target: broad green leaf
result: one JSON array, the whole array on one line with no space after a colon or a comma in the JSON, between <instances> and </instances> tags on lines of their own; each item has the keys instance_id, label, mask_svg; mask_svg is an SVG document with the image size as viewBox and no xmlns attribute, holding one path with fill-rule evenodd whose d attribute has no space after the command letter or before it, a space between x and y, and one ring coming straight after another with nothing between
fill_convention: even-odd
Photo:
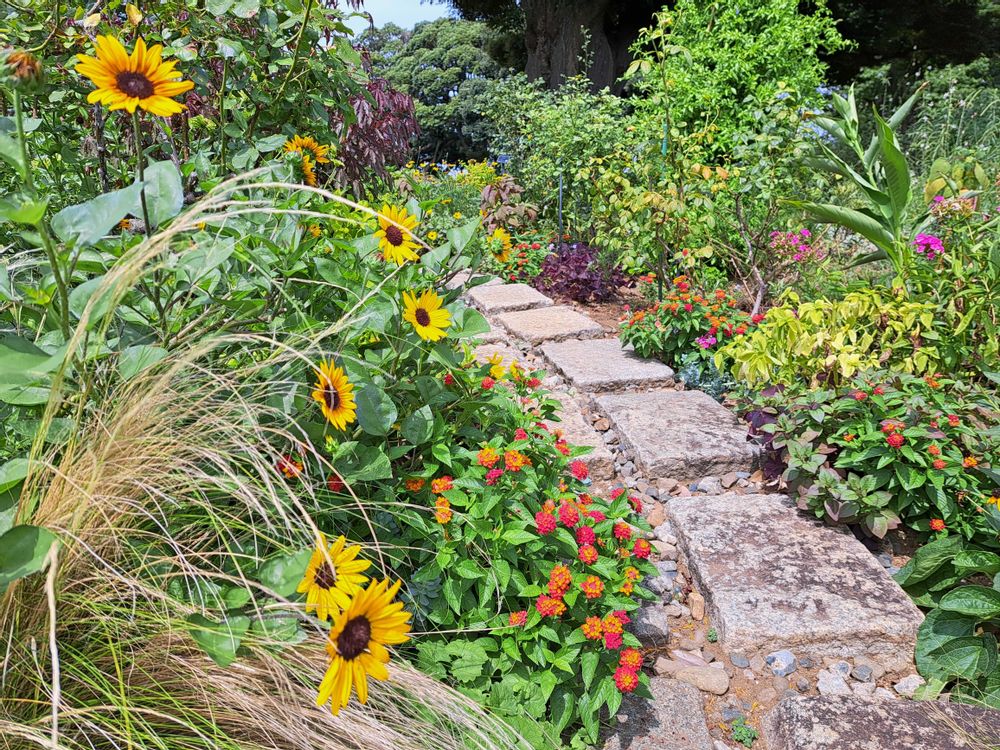
<instances>
[{"instance_id":1,"label":"broad green leaf","mask_svg":"<svg viewBox=\"0 0 1000 750\"><path fill-rule=\"evenodd\" d=\"M831 204L823 204L807 201L787 201L788 205L803 210L820 222L836 224L844 227L859 234L890 255L894 252L893 236L888 232L884 226L875 219L859 211Z\"/></svg>"},{"instance_id":2,"label":"broad green leaf","mask_svg":"<svg viewBox=\"0 0 1000 750\"><path fill-rule=\"evenodd\" d=\"M899 147L895 134L886 121L881 118L876 111L875 117L880 154L880 160L883 166L893 213L893 225L898 228L903 220L903 215L910 201L911 195L911 179L907 162Z\"/></svg>"},{"instance_id":3,"label":"broad green leaf","mask_svg":"<svg viewBox=\"0 0 1000 750\"><path fill-rule=\"evenodd\" d=\"M81 246L94 244L107 234L124 218L130 214L141 217L141 210L139 202L139 185L134 183L128 187L101 195L89 201L67 207L58 212L52 220L52 228L58 237L64 242Z\"/></svg>"},{"instance_id":4,"label":"broad green leaf","mask_svg":"<svg viewBox=\"0 0 1000 750\"><path fill-rule=\"evenodd\" d=\"M942 597L939 605L941 609L975 617L980 620L986 620L994 618L1000 615L1000 591L983 586L971 585L960 587L949 592Z\"/></svg>"},{"instance_id":5,"label":"broad green leaf","mask_svg":"<svg viewBox=\"0 0 1000 750\"><path fill-rule=\"evenodd\" d=\"M483 315L477 311L470 308L461 308L455 314L452 324L452 330L449 330L449 337L459 339L477 336L481 334L489 332L490 326Z\"/></svg>"},{"instance_id":6,"label":"broad green leaf","mask_svg":"<svg viewBox=\"0 0 1000 750\"><path fill-rule=\"evenodd\" d=\"M48 199L35 200L22 195L11 194L0 200L0 220L9 221L15 223L31 225L37 225L44 215L47 207Z\"/></svg>"},{"instance_id":7,"label":"broad green leaf","mask_svg":"<svg viewBox=\"0 0 1000 750\"><path fill-rule=\"evenodd\" d=\"M157 228L167 220L177 215L183 207L183 188L180 172L171 160L151 162L144 170L143 183L150 223L153 228ZM142 212L140 205L135 215L141 218Z\"/></svg>"},{"instance_id":8,"label":"broad green leaf","mask_svg":"<svg viewBox=\"0 0 1000 750\"><path fill-rule=\"evenodd\" d=\"M928 655L952 639L974 635L976 623L974 619L957 613L936 609L929 612L919 627L915 653L915 660L919 673L927 679L944 676L942 668Z\"/></svg>"},{"instance_id":9,"label":"broad green leaf","mask_svg":"<svg viewBox=\"0 0 1000 750\"><path fill-rule=\"evenodd\" d=\"M198 614L193 614L187 618L190 634L202 649L220 666L224 667L228 666L234 661L243 637L250 625L250 619L244 615L236 615L225 618L223 622L216 622Z\"/></svg>"},{"instance_id":10,"label":"broad green leaf","mask_svg":"<svg viewBox=\"0 0 1000 750\"><path fill-rule=\"evenodd\" d=\"M951 639L929 653L928 658L938 666L942 675L958 676L966 679L973 680L994 670L997 664L997 640L991 633L980 636L968 636Z\"/></svg>"},{"instance_id":11,"label":"broad green leaf","mask_svg":"<svg viewBox=\"0 0 1000 750\"><path fill-rule=\"evenodd\" d=\"M45 528L31 525L17 525L0 536L0 590L4 589L12 582L41 570L52 545L57 538Z\"/></svg>"},{"instance_id":12,"label":"broad green leaf","mask_svg":"<svg viewBox=\"0 0 1000 750\"><path fill-rule=\"evenodd\" d=\"M983 550L967 550L959 553L955 556L952 562L958 572L965 576L976 571L992 577L1000 572L1000 554Z\"/></svg>"},{"instance_id":13,"label":"broad green leaf","mask_svg":"<svg viewBox=\"0 0 1000 750\"><path fill-rule=\"evenodd\" d=\"M414 445L422 445L431 437L434 423L434 416L429 406L425 406L408 416L403 422L401 428L401 433L405 439Z\"/></svg>"},{"instance_id":14,"label":"broad green leaf","mask_svg":"<svg viewBox=\"0 0 1000 750\"><path fill-rule=\"evenodd\" d=\"M475 235L479 227L480 223L479 218L447 231L447 235L450 242L457 254L461 254L464 249Z\"/></svg>"},{"instance_id":15,"label":"broad green leaf","mask_svg":"<svg viewBox=\"0 0 1000 750\"><path fill-rule=\"evenodd\" d=\"M147 368L158 362L167 356L167 351L161 347L150 345L135 345L122 350L119 356L118 367L121 377L125 380L131 379Z\"/></svg>"},{"instance_id":16,"label":"broad green leaf","mask_svg":"<svg viewBox=\"0 0 1000 750\"><path fill-rule=\"evenodd\" d=\"M294 594L299 583L302 579L312 553L311 548L297 552L284 554L273 557L262 565L257 576L260 583L274 592L281 597L287 598Z\"/></svg>"},{"instance_id":17,"label":"broad green leaf","mask_svg":"<svg viewBox=\"0 0 1000 750\"><path fill-rule=\"evenodd\" d=\"M7 490L25 479L28 475L29 461L25 458L14 458L9 460L0 467L0 491Z\"/></svg>"},{"instance_id":18,"label":"broad green leaf","mask_svg":"<svg viewBox=\"0 0 1000 750\"><path fill-rule=\"evenodd\" d=\"M356 394L357 412L358 423L366 433L376 436L384 436L390 431L398 416L397 408L385 390L372 383L368 383Z\"/></svg>"},{"instance_id":19,"label":"broad green leaf","mask_svg":"<svg viewBox=\"0 0 1000 750\"><path fill-rule=\"evenodd\" d=\"M1 491L0 492L0 537L12 528L17 511L20 494L23 484L17 483Z\"/></svg>"},{"instance_id":20,"label":"broad green leaf","mask_svg":"<svg viewBox=\"0 0 1000 750\"><path fill-rule=\"evenodd\" d=\"M589 689L595 675L597 666L599 661L599 656L597 652L592 650L587 650L581 656L581 676L583 683L585 689Z\"/></svg>"},{"instance_id":21,"label":"broad green leaf","mask_svg":"<svg viewBox=\"0 0 1000 750\"><path fill-rule=\"evenodd\" d=\"M22 158L22 154L19 141L16 136L10 135L6 133L0 133L0 159L6 162L16 170L22 181L26 178L26 166Z\"/></svg>"},{"instance_id":22,"label":"broad green leaf","mask_svg":"<svg viewBox=\"0 0 1000 750\"><path fill-rule=\"evenodd\" d=\"M963 549L963 542L961 536L950 536L926 544L917 550L912 559L894 576L897 582L904 587L911 584L916 583L930 576L942 565L950 560Z\"/></svg>"},{"instance_id":23,"label":"broad green leaf","mask_svg":"<svg viewBox=\"0 0 1000 750\"><path fill-rule=\"evenodd\" d=\"M62 364L66 349L65 345L50 354L26 339L10 334L0 338L0 383L5 385L26 384L35 384Z\"/></svg>"},{"instance_id":24,"label":"broad green leaf","mask_svg":"<svg viewBox=\"0 0 1000 750\"><path fill-rule=\"evenodd\" d=\"M96 295L98 295L89 312L88 325L94 325L103 320L106 315L112 308L115 297L115 290L113 284L101 289L107 277L102 275L84 282L73 289L69 296L69 304L70 310L78 319L82 319L87 306Z\"/></svg>"},{"instance_id":25,"label":"broad green leaf","mask_svg":"<svg viewBox=\"0 0 1000 750\"><path fill-rule=\"evenodd\" d=\"M24 406L33 406L43 404L47 402L51 394L50 387L27 385L9 385L7 386L0 386L0 401L13 405Z\"/></svg>"}]
</instances>

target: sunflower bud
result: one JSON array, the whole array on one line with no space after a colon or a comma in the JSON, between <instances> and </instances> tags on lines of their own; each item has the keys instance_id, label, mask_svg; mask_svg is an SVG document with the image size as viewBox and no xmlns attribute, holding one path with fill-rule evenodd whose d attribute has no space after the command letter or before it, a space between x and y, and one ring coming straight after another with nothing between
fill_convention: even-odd
<instances>
[{"instance_id":1,"label":"sunflower bud","mask_svg":"<svg viewBox=\"0 0 1000 750\"><path fill-rule=\"evenodd\" d=\"M0 75L6 84L16 89L29 90L41 84L44 77L43 67L39 59L31 53L21 50L8 49L0 52Z\"/></svg>"}]
</instances>

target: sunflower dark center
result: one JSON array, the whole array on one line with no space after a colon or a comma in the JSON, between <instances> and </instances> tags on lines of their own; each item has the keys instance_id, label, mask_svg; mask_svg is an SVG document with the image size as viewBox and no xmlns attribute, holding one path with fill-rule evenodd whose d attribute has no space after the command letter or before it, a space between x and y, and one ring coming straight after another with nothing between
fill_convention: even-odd
<instances>
[{"instance_id":1,"label":"sunflower dark center","mask_svg":"<svg viewBox=\"0 0 1000 750\"><path fill-rule=\"evenodd\" d=\"M155 90L152 82L142 73L125 71L117 74L116 79L117 86L122 92L131 97L135 97L141 99L147 98L153 95Z\"/></svg>"},{"instance_id":2,"label":"sunflower dark center","mask_svg":"<svg viewBox=\"0 0 1000 750\"><path fill-rule=\"evenodd\" d=\"M419 325L424 326L429 326L431 322L430 314L426 309L422 308L417 308L415 311L415 318Z\"/></svg>"},{"instance_id":3,"label":"sunflower dark center","mask_svg":"<svg viewBox=\"0 0 1000 750\"><path fill-rule=\"evenodd\" d=\"M336 387L332 384L328 384L324 387L323 394L324 401L328 409L333 410L337 409L341 402L340 394Z\"/></svg>"},{"instance_id":4,"label":"sunflower dark center","mask_svg":"<svg viewBox=\"0 0 1000 750\"><path fill-rule=\"evenodd\" d=\"M371 624L367 617L362 614L349 620L344 627L336 642L337 650L342 658L349 661L354 659L364 652L368 645L371 634Z\"/></svg>"},{"instance_id":5,"label":"sunflower dark center","mask_svg":"<svg viewBox=\"0 0 1000 750\"><path fill-rule=\"evenodd\" d=\"M395 226L391 225L385 229L385 235L388 242L394 246L399 246L403 244L404 238L402 230Z\"/></svg>"},{"instance_id":6,"label":"sunflower dark center","mask_svg":"<svg viewBox=\"0 0 1000 750\"><path fill-rule=\"evenodd\" d=\"M328 590L334 587L337 579L336 572L329 562L325 561L316 569L314 576L314 583L321 588Z\"/></svg>"}]
</instances>

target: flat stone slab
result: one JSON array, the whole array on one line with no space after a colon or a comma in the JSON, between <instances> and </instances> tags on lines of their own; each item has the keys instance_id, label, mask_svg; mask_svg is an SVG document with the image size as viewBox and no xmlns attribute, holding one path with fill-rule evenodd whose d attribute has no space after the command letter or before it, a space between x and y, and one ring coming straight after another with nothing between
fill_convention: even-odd
<instances>
[{"instance_id":1,"label":"flat stone slab","mask_svg":"<svg viewBox=\"0 0 1000 750\"><path fill-rule=\"evenodd\" d=\"M514 283L477 286L466 292L465 296L473 305L486 314L492 314L509 311L518 311L551 306L552 300L526 284Z\"/></svg>"},{"instance_id":2,"label":"flat stone slab","mask_svg":"<svg viewBox=\"0 0 1000 750\"><path fill-rule=\"evenodd\" d=\"M584 446L592 448L591 452L578 457L588 468L592 479L599 480L610 480L614 478L614 458L601 436L584 418L579 406L573 398L567 394L553 393L551 395L564 405L560 413L561 422L546 421L549 430L560 430L570 446Z\"/></svg>"},{"instance_id":3,"label":"flat stone slab","mask_svg":"<svg viewBox=\"0 0 1000 750\"><path fill-rule=\"evenodd\" d=\"M618 724L603 745L603 750L713 750L713 744L707 729L700 690L690 685L671 679L654 677L649 681L653 699L649 701L629 695L624 699L616 719Z\"/></svg>"},{"instance_id":4,"label":"flat stone slab","mask_svg":"<svg viewBox=\"0 0 1000 750\"><path fill-rule=\"evenodd\" d=\"M470 270L463 270L456 273L446 284L446 288L451 290L462 289L469 285L472 280L489 279L483 283L483 286L499 285L503 283L500 279L484 274L475 274Z\"/></svg>"},{"instance_id":5,"label":"flat stone slab","mask_svg":"<svg viewBox=\"0 0 1000 750\"><path fill-rule=\"evenodd\" d=\"M586 316L579 313L567 306L553 306L541 308L500 314L497 319L512 335L533 344L540 344L547 341L559 341L571 338L589 339L603 337L605 333L603 327Z\"/></svg>"},{"instance_id":6,"label":"flat stone slab","mask_svg":"<svg viewBox=\"0 0 1000 750\"><path fill-rule=\"evenodd\" d=\"M544 344L541 352L549 363L579 389L591 392L605 392L622 390L629 388L665 387L673 384L674 370L659 361L643 359L630 350L623 347L618 338L613 339L573 340Z\"/></svg>"},{"instance_id":7,"label":"flat stone slab","mask_svg":"<svg viewBox=\"0 0 1000 750\"><path fill-rule=\"evenodd\" d=\"M671 478L687 482L707 476L720 476L730 472L751 470L756 457L756 450L746 439L747 431L734 415L705 393L698 391L662 391L656 391L599 396L596 400L598 406L607 416L617 431L624 446L633 453L637 465L647 479Z\"/></svg>"},{"instance_id":8,"label":"flat stone slab","mask_svg":"<svg viewBox=\"0 0 1000 750\"><path fill-rule=\"evenodd\" d=\"M725 495L669 498L666 511L695 581L705 596L711 620L727 650L765 653L787 648L800 655L840 657L864 655L897 663L900 654L911 655L922 614L876 559L854 536L843 530L825 526L797 510L790 498L782 495Z\"/></svg>"},{"instance_id":9,"label":"flat stone slab","mask_svg":"<svg viewBox=\"0 0 1000 750\"><path fill-rule=\"evenodd\" d=\"M763 726L769 750L983 750L1000 746L1000 712L961 704L945 704L935 701L876 701L845 697L798 697L784 699L766 717Z\"/></svg>"}]
</instances>

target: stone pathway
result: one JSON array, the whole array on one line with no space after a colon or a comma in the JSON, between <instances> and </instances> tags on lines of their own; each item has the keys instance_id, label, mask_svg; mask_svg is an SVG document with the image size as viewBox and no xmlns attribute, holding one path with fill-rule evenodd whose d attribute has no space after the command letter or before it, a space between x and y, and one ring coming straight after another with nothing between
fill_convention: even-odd
<instances>
[{"instance_id":1,"label":"stone pathway","mask_svg":"<svg viewBox=\"0 0 1000 750\"><path fill-rule=\"evenodd\" d=\"M907 701L921 681L912 664L914 638L922 616L874 556L849 533L819 524L797 510L790 498L767 493L745 430L733 414L704 393L685 390L667 365L642 359L621 346L614 334L570 306L559 305L526 285L489 283L469 290L465 297L491 321L490 343L476 349L481 361L497 355L549 373L543 382L563 404L562 421L555 424L572 444L594 448L585 458L600 491L622 484L640 499L653 531L657 576L645 583L660 599L636 613L630 626L645 645L653 671L653 702L625 700L617 727L606 739L604 750L721 750L744 747L730 737L732 722L741 717L760 732L755 750L867 750L965 747L959 727L997 728L1000 712L974 711L965 707Z\"/></svg>"}]
</instances>

